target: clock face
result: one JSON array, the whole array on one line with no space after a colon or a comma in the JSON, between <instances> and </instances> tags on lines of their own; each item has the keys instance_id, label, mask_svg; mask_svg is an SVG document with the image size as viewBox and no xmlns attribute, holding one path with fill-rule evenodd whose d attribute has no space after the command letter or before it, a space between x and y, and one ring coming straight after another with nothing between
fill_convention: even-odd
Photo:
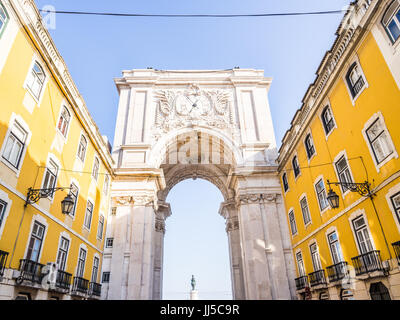
<instances>
[{"instance_id":1,"label":"clock face","mask_svg":"<svg viewBox=\"0 0 400 320\"><path fill-rule=\"evenodd\" d=\"M195 95L180 95L176 100L176 109L178 113L182 115L199 116L204 115L208 113L211 107L209 99L204 95L199 94Z\"/></svg>"}]
</instances>

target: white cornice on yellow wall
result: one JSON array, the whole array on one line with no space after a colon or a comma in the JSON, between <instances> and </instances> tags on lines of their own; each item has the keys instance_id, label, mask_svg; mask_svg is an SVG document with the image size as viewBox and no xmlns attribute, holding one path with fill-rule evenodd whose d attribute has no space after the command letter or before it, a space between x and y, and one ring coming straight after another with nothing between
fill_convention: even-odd
<instances>
[{"instance_id":1,"label":"white cornice on yellow wall","mask_svg":"<svg viewBox=\"0 0 400 320\"><path fill-rule=\"evenodd\" d=\"M58 51L49 33L43 24L40 13L33 0L9 0L12 7L21 24L41 55L49 70L72 107L76 115L92 142L95 148L99 154L106 169L111 173L114 162L106 144L100 133L99 129L90 115L85 103L76 86L69 72L65 62Z\"/></svg>"}]
</instances>

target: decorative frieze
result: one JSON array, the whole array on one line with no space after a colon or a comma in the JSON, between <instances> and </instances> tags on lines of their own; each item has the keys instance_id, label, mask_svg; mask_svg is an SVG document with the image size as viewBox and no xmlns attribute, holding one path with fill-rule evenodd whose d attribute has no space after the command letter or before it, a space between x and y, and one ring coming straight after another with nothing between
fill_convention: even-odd
<instances>
[{"instance_id":1,"label":"decorative frieze","mask_svg":"<svg viewBox=\"0 0 400 320\"><path fill-rule=\"evenodd\" d=\"M255 193L251 194L247 194L239 195L237 199L238 203L238 205L249 204L255 203L276 202L279 196L279 194L275 193Z\"/></svg>"}]
</instances>

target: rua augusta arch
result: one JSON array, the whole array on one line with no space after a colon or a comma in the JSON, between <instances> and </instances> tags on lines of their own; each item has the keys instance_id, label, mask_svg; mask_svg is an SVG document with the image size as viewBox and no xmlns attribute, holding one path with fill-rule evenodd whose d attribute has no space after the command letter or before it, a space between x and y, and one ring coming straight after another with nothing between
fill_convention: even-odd
<instances>
[{"instance_id":1,"label":"rua augusta arch","mask_svg":"<svg viewBox=\"0 0 400 320\"><path fill-rule=\"evenodd\" d=\"M114 141L113 156L116 164L114 181L112 185L112 199L114 211L109 221L108 236L114 238L112 248L106 248L104 254L103 271L110 272L110 279L103 291L103 299L162 299L163 247L166 220L171 214L171 207L165 200L172 187L180 181L190 178L203 178L216 185L223 194L224 200L218 212L226 219L226 228L229 244L233 299L291 299L295 297L295 271L276 163L277 153L272 121L269 108L268 95L271 79L265 78L262 70L238 69L228 70L176 70L164 71L151 69L123 71L123 76L115 80L120 96Z\"/></svg>"}]
</instances>

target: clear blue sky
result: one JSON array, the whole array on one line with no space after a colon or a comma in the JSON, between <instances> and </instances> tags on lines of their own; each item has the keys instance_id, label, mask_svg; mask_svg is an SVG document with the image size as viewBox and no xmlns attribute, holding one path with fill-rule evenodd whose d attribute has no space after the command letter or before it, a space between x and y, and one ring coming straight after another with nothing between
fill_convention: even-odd
<instances>
[{"instance_id":1,"label":"clear blue sky","mask_svg":"<svg viewBox=\"0 0 400 320\"><path fill-rule=\"evenodd\" d=\"M106 135L113 141L118 98L113 78L121 76L121 70L151 67L158 69L225 69L234 67L264 69L266 76L274 78L270 92L270 104L278 146L295 112L301 105L301 101L310 83L314 81L316 70L324 54L331 46L342 14L326 16L210 19L192 18L97 17L58 15L56 29L50 31L57 47L65 60L74 80L102 134ZM218 299L227 299L226 291L230 291L229 259L227 249L227 241L223 220L217 213L222 197L218 190L209 183L198 180L182 182L173 189L168 199L171 203L173 215L167 222L166 244L165 249L164 298L175 299L187 299L187 294L177 294L190 290L190 274L196 273L201 298ZM58 10L171 14L202 14L255 13L332 10L342 9L350 0L283 0L279 1L265 0L200 0L196 1L178 0L133 1L123 0L103 1L97 0L35 0L38 8L50 3Z\"/></svg>"}]
</instances>

